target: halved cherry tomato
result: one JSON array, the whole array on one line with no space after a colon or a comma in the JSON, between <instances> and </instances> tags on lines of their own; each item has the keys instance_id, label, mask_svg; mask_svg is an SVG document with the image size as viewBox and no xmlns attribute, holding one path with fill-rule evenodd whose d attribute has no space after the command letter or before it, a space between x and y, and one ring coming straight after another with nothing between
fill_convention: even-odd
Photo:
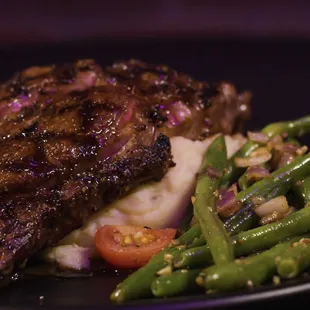
<instances>
[{"instance_id":1,"label":"halved cherry tomato","mask_svg":"<svg viewBox=\"0 0 310 310\"><path fill-rule=\"evenodd\" d=\"M175 237L176 233L176 229L152 229L139 226L123 226L105 225L96 232L95 239L96 247L101 256L105 259L107 263L119 268L126 268L133 269L138 268L146 264L151 258L155 254L159 252L170 244L170 243Z\"/></svg>"}]
</instances>

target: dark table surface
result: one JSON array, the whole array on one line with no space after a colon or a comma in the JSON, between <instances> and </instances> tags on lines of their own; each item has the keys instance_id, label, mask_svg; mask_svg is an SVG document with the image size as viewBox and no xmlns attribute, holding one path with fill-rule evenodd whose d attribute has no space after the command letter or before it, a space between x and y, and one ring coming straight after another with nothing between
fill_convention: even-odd
<instances>
[{"instance_id":1,"label":"dark table surface","mask_svg":"<svg viewBox=\"0 0 310 310\"><path fill-rule=\"evenodd\" d=\"M220 80L228 80L234 82L240 90L245 89L252 91L254 95L253 102L253 116L251 121L247 123L246 128L257 129L272 121L297 118L310 112L309 104L310 98L310 41L300 40L243 40L221 39L187 38L179 39L132 39L101 41L72 42L56 44L9 46L0 46L0 56L1 64L0 79L7 79L16 71L32 65L39 65L64 62L80 58L93 58L103 65L107 65L118 59L138 58L145 61L155 63L164 63L177 69L191 74L195 77L212 82ZM0 294L0 309L30 308L39 307L40 296L44 296L44 305L40 308L51 309L62 306L72 309L96 309L113 307L108 300L109 294L119 280L115 275L109 275L84 279L69 279L40 278L22 281L2 290ZM287 294L299 291L288 288L282 291L262 292L266 295L257 295L261 301L257 302L254 295L229 299L222 303L220 298L215 298L216 302L206 303L200 298L195 304L188 304L188 297L166 305L166 309L189 309L219 306L242 309L248 308L247 304L234 304L239 300L255 303L250 305L253 308L265 306L299 305L310 301L310 284L307 283L300 287L303 291L296 295ZM164 304L160 301L153 302L147 301L139 304L143 308L160 306L164 309ZM138 304L131 307L138 308ZM303 140L310 143L309 139ZM262 297L268 297L268 301Z\"/></svg>"}]
</instances>

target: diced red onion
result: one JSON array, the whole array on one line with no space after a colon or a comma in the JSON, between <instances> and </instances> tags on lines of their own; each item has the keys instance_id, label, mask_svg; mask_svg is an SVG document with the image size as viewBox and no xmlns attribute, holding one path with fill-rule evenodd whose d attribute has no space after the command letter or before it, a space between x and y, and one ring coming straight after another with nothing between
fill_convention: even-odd
<instances>
[{"instance_id":1,"label":"diced red onion","mask_svg":"<svg viewBox=\"0 0 310 310\"><path fill-rule=\"evenodd\" d=\"M228 191L233 191L236 196L238 194L237 183L233 183L228 189Z\"/></svg>"},{"instance_id":2,"label":"diced red onion","mask_svg":"<svg viewBox=\"0 0 310 310\"><path fill-rule=\"evenodd\" d=\"M255 151L251 153L249 157L243 157L245 158L239 157L235 158L235 165L238 167L245 167L258 166L267 162L272 158L272 155L266 147L262 147L264 148L260 148Z\"/></svg>"},{"instance_id":3,"label":"diced red onion","mask_svg":"<svg viewBox=\"0 0 310 310\"><path fill-rule=\"evenodd\" d=\"M288 212L287 212L282 215L287 216L291 214L296 211L296 208L292 206L290 206Z\"/></svg>"},{"instance_id":4,"label":"diced red onion","mask_svg":"<svg viewBox=\"0 0 310 310\"><path fill-rule=\"evenodd\" d=\"M286 153L283 153L277 165L277 168L280 168L285 166L294 162L296 158L293 154L288 153L284 152Z\"/></svg>"},{"instance_id":5,"label":"diced red onion","mask_svg":"<svg viewBox=\"0 0 310 310\"><path fill-rule=\"evenodd\" d=\"M254 181L260 180L267 177L270 177L270 172L265 167L261 166L251 166L253 167L249 167L247 171L247 179L250 180L256 180Z\"/></svg>"},{"instance_id":6,"label":"diced red onion","mask_svg":"<svg viewBox=\"0 0 310 310\"><path fill-rule=\"evenodd\" d=\"M261 217L262 218L266 216L271 214L276 211L277 212L283 214L287 213L289 210L289 206L286 197L283 195L281 195L261 204L254 209L257 215Z\"/></svg>"},{"instance_id":7,"label":"diced red onion","mask_svg":"<svg viewBox=\"0 0 310 310\"><path fill-rule=\"evenodd\" d=\"M210 166L207 166L206 169L206 173L209 177L218 179L219 178L222 176L222 172L215 168Z\"/></svg>"},{"instance_id":8,"label":"diced red onion","mask_svg":"<svg viewBox=\"0 0 310 310\"><path fill-rule=\"evenodd\" d=\"M235 196L238 194L237 183L233 183L229 188L225 188L225 187L220 188L219 193L219 199L221 200L228 192L232 192Z\"/></svg>"},{"instance_id":9,"label":"diced red onion","mask_svg":"<svg viewBox=\"0 0 310 310\"><path fill-rule=\"evenodd\" d=\"M274 145L283 144L283 138L279 135L277 135L272 138L271 139L267 144L267 148L270 150L274 148L276 146Z\"/></svg>"},{"instance_id":10,"label":"diced red onion","mask_svg":"<svg viewBox=\"0 0 310 310\"><path fill-rule=\"evenodd\" d=\"M168 121L168 125L169 124L173 126L177 126L183 123L188 119L192 117L192 115L191 111L186 105L186 104L181 101L176 101L172 103L168 109L171 112L167 114Z\"/></svg>"},{"instance_id":11,"label":"diced red onion","mask_svg":"<svg viewBox=\"0 0 310 310\"><path fill-rule=\"evenodd\" d=\"M248 135L249 140L262 144L266 144L269 140L270 139L268 135L268 134L260 132L256 132L248 131L247 135Z\"/></svg>"},{"instance_id":12,"label":"diced red onion","mask_svg":"<svg viewBox=\"0 0 310 310\"><path fill-rule=\"evenodd\" d=\"M218 203L218 208L220 208L227 205L228 204L233 203L237 200L235 200L236 196L234 192L232 191L227 191L224 195L220 197L220 199Z\"/></svg>"},{"instance_id":13,"label":"diced red onion","mask_svg":"<svg viewBox=\"0 0 310 310\"><path fill-rule=\"evenodd\" d=\"M308 150L308 147L305 145L297 149L296 154L300 156L304 155Z\"/></svg>"},{"instance_id":14,"label":"diced red onion","mask_svg":"<svg viewBox=\"0 0 310 310\"><path fill-rule=\"evenodd\" d=\"M281 213L276 211L273 211L272 213L261 218L260 223L262 225L266 225L266 224L274 222L283 218L285 216Z\"/></svg>"},{"instance_id":15,"label":"diced red onion","mask_svg":"<svg viewBox=\"0 0 310 310\"><path fill-rule=\"evenodd\" d=\"M252 203L256 206L263 204L265 201L266 203L266 199L264 197L260 196L257 196L252 198Z\"/></svg>"},{"instance_id":16,"label":"diced red onion","mask_svg":"<svg viewBox=\"0 0 310 310\"><path fill-rule=\"evenodd\" d=\"M118 123L118 128L121 129L127 124L130 122L134 114L135 102L131 101L133 102L129 102L126 106L126 109L122 115L121 116Z\"/></svg>"},{"instance_id":17,"label":"diced red onion","mask_svg":"<svg viewBox=\"0 0 310 310\"><path fill-rule=\"evenodd\" d=\"M257 156L266 154L270 153L267 147L261 147L259 148L258 148L249 155L249 157L257 157Z\"/></svg>"},{"instance_id":18,"label":"diced red onion","mask_svg":"<svg viewBox=\"0 0 310 310\"><path fill-rule=\"evenodd\" d=\"M271 138L270 142L275 143L273 144L283 143L283 139L281 135L277 135L275 136L272 138Z\"/></svg>"},{"instance_id":19,"label":"diced red onion","mask_svg":"<svg viewBox=\"0 0 310 310\"><path fill-rule=\"evenodd\" d=\"M281 143L274 145L274 149L282 153L286 153L295 154L298 148L299 147L294 144L288 143L279 144Z\"/></svg>"},{"instance_id":20,"label":"diced red onion","mask_svg":"<svg viewBox=\"0 0 310 310\"><path fill-rule=\"evenodd\" d=\"M242 205L241 202L236 200L236 194L234 190L233 189L228 191L220 198L220 199L218 203L217 210L220 215L224 217L228 217L232 215L240 209Z\"/></svg>"},{"instance_id":21,"label":"diced red onion","mask_svg":"<svg viewBox=\"0 0 310 310\"><path fill-rule=\"evenodd\" d=\"M229 188L224 187L220 187L218 192L219 194L219 199L221 200L228 191L233 191L237 196L238 191L237 187L237 183L233 183Z\"/></svg>"},{"instance_id":22,"label":"diced red onion","mask_svg":"<svg viewBox=\"0 0 310 310\"><path fill-rule=\"evenodd\" d=\"M221 197L229 190L225 187L220 187L219 190L219 197Z\"/></svg>"},{"instance_id":23,"label":"diced red onion","mask_svg":"<svg viewBox=\"0 0 310 310\"><path fill-rule=\"evenodd\" d=\"M101 148L97 155L97 159L102 162L103 162L109 159L119 152L126 144L130 139L131 138L127 136L120 140L110 145Z\"/></svg>"}]
</instances>

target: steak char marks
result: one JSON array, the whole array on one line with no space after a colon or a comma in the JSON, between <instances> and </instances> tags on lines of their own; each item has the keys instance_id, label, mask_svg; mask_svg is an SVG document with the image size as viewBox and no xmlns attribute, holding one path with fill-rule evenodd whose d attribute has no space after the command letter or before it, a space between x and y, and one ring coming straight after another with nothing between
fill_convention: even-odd
<instances>
[{"instance_id":1,"label":"steak char marks","mask_svg":"<svg viewBox=\"0 0 310 310\"><path fill-rule=\"evenodd\" d=\"M244 121L249 119L251 115L251 106L252 94L249 92L238 93L234 85L225 81L212 84L202 81L195 80L187 74L181 73L165 65L150 65L137 60L131 60L129 61L116 63L105 70L101 82L116 85L125 85L131 92L142 96L146 96L150 100L153 107L151 117L163 125L159 130L169 136L173 136L180 135L190 139L202 139L212 134L220 132L226 134L230 134L241 131Z\"/></svg>"},{"instance_id":2,"label":"steak char marks","mask_svg":"<svg viewBox=\"0 0 310 310\"><path fill-rule=\"evenodd\" d=\"M198 81L164 66L151 66L135 60L115 64L104 69L91 60L80 60L75 63L58 66L32 67L16 75L0 87L0 273L10 273L14 267L18 267L43 248L54 245L67 234L79 227L94 213L109 203L125 195L142 183L161 180L170 167L174 165L171 153L169 136L182 135L191 139L201 139L215 132L233 133L241 128L243 121L249 117L250 93L238 94L231 84L224 83L214 86Z\"/></svg>"}]
</instances>

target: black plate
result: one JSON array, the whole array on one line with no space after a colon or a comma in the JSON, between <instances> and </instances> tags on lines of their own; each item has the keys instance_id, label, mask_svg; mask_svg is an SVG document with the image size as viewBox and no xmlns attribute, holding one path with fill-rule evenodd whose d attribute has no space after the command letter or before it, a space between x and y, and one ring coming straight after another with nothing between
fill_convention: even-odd
<instances>
[{"instance_id":1,"label":"black plate","mask_svg":"<svg viewBox=\"0 0 310 310\"><path fill-rule=\"evenodd\" d=\"M310 80L310 42L299 40L232 40L224 39L210 40L198 38L184 39L168 39L153 40L126 40L94 41L52 45L40 45L5 47L0 48L1 69L0 78L5 80L15 71L28 66L67 61L82 57L93 58L103 65L110 64L113 60L132 58L139 58L145 61L156 63L164 63L191 74L196 77L211 81L232 80L239 89L250 89L254 94L252 121L247 123L246 129L257 129L272 121L297 118L310 112L309 106L310 98L309 90ZM61 307L63 309L135 309L139 308L148 309L158 308L169 309L237 308L241 309L283 305L291 306L310 301L310 282L308 278L302 278L282 284L278 287L267 286L251 291L209 296L191 296L162 300L145 300L118 306L112 305L108 299L110 293L121 278L116 275L107 274L88 278L79 278L63 279L51 277L33 277L18 281L0 291L0 309L53 309ZM308 138L303 141L310 144Z\"/></svg>"}]
</instances>

